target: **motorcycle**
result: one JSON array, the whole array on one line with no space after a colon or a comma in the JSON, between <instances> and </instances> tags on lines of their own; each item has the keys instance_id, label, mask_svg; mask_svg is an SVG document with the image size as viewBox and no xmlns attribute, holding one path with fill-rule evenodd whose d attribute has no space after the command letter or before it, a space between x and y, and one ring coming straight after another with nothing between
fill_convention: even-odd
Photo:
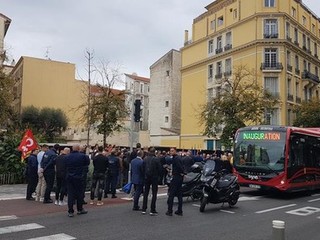
<instances>
[{"instance_id":1,"label":"motorcycle","mask_svg":"<svg viewBox=\"0 0 320 240\"><path fill-rule=\"evenodd\" d=\"M203 195L202 195L200 207L200 212L204 212L206 205L209 203L217 204L218 203L228 203L230 207L234 206L238 201L240 193L240 187L237 181L237 177L232 174L227 174L225 169L219 170L215 170L216 164L215 160L208 160L205 164L201 178Z\"/></svg>"},{"instance_id":2,"label":"motorcycle","mask_svg":"<svg viewBox=\"0 0 320 240\"><path fill-rule=\"evenodd\" d=\"M191 167L191 171L184 176L184 178L182 186L182 193L183 197L192 197L190 198L194 201L199 200L202 196L202 189L200 188L201 182L201 178L203 166L204 165L200 163L196 163Z\"/></svg>"}]
</instances>

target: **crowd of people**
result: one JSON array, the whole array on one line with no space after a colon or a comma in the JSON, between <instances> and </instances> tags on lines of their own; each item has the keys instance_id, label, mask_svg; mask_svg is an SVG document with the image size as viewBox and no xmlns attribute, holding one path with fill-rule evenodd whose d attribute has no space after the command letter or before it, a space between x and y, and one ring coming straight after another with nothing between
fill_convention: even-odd
<instances>
[{"instance_id":1,"label":"crowd of people","mask_svg":"<svg viewBox=\"0 0 320 240\"><path fill-rule=\"evenodd\" d=\"M59 144L56 144L51 148L44 144L40 150L33 150L27 160L27 190L26 199L42 202L45 204L53 203L60 206L68 205L68 217L74 217L74 204L77 209L77 214L87 214L82 205L87 204L85 200L85 192L86 188L90 162L92 162L93 168L91 179L90 196L90 200L89 204L104 205L102 198L117 198L116 189L123 186L130 181L133 186L132 190L133 202L133 211L141 211L142 214L146 214L148 207L148 198L150 191L152 196L149 215L154 216L158 215L156 207L156 203L159 185L169 185L168 194L166 215L173 216L173 203L174 197L178 197L178 208L174 213L179 216L183 216L182 203L183 205L181 188L184 176L188 173L195 162L203 162L209 159L217 158L216 154L202 154L198 153L194 155L191 151L179 151L178 153L176 148L170 148L170 151L158 151L153 147L146 148L142 149L139 142L134 150L130 152L126 149L121 149L115 146L108 145L105 147L96 145L94 148L90 149L90 153L86 155L86 145L74 144L71 149L67 147L61 150ZM222 168L230 168L231 172L232 153L221 154L222 163L228 163ZM55 190L55 199L51 200L51 192ZM142 196L142 206L139 206L139 200ZM67 195L68 202L64 201Z\"/></svg>"}]
</instances>

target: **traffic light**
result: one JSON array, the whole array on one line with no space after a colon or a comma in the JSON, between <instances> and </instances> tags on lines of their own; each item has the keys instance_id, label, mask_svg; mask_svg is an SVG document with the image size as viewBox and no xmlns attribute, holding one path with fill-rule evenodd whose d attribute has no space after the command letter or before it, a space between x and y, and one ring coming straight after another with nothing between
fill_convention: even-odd
<instances>
[{"instance_id":1,"label":"traffic light","mask_svg":"<svg viewBox=\"0 0 320 240\"><path fill-rule=\"evenodd\" d=\"M141 101L140 99L136 99L134 103L134 121L136 122L140 122L141 114Z\"/></svg>"}]
</instances>

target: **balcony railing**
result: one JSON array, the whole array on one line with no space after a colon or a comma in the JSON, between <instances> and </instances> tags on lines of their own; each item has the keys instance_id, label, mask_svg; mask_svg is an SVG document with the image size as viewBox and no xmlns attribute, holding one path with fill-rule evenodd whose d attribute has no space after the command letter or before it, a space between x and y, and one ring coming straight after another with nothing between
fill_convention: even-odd
<instances>
[{"instance_id":1,"label":"balcony railing","mask_svg":"<svg viewBox=\"0 0 320 240\"><path fill-rule=\"evenodd\" d=\"M227 44L224 48L225 51L227 51L231 49L232 49L232 44Z\"/></svg>"},{"instance_id":2,"label":"balcony railing","mask_svg":"<svg viewBox=\"0 0 320 240\"><path fill-rule=\"evenodd\" d=\"M262 63L261 66L261 70L282 70L283 68L282 63L276 63L264 62L266 63Z\"/></svg>"},{"instance_id":3,"label":"balcony railing","mask_svg":"<svg viewBox=\"0 0 320 240\"><path fill-rule=\"evenodd\" d=\"M301 103L301 98L297 96L296 97L296 101L297 103Z\"/></svg>"},{"instance_id":4,"label":"balcony railing","mask_svg":"<svg viewBox=\"0 0 320 240\"><path fill-rule=\"evenodd\" d=\"M216 79L218 79L222 78L222 73L217 73L215 76Z\"/></svg>"},{"instance_id":5,"label":"balcony railing","mask_svg":"<svg viewBox=\"0 0 320 240\"><path fill-rule=\"evenodd\" d=\"M288 71L292 72L292 68L294 68L289 64L287 64L287 71Z\"/></svg>"},{"instance_id":6,"label":"balcony railing","mask_svg":"<svg viewBox=\"0 0 320 240\"><path fill-rule=\"evenodd\" d=\"M224 76L227 77L232 75L232 71L231 70L227 70L229 71L224 72Z\"/></svg>"},{"instance_id":7,"label":"balcony railing","mask_svg":"<svg viewBox=\"0 0 320 240\"><path fill-rule=\"evenodd\" d=\"M304 70L301 76L301 78L307 80L311 80L317 83L320 83L319 77L317 75L313 74L310 72L306 70Z\"/></svg>"},{"instance_id":8,"label":"balcony railing","mask_svg":"<svg viewBox=\"0 0 320 240\"><path fill-rule=\"evenodd\" d=\"M288 94L287 99L287 100L292 101L294 100L294 98L292 94Z\"/></svg>"},{"instance_id":9,"label":"balcony railing","mask_svg":"<svg viewBox=\"0 0 320 240\"><path fill-rule=\"evenodd\" d=\"M278 33L264 33L264 38L278 38Z\"/></svg>"},{"instance_id":10,"label":"balcony railing","mask_svg":"<svg viewBox=\"0 0 320 240\"><path fill-rule=\"evenodd\" d=\"M223 52L223 48L218 48L215 50L216 54L222 53Z\"/></svg>"}]
</instances>

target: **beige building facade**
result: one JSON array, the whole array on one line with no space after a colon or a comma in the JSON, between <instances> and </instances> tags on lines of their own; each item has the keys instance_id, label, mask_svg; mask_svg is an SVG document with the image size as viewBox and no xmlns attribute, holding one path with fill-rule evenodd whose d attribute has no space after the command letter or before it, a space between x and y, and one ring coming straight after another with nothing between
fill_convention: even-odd
<instances>
[{"instance_id":1,"label":"beige building facade","mask_svg":"<svg viewBox=\"0 0 320 240\"><path fill-rule=\"evenodd\" d=\"M234 66L245 66L254 71L257 82L263 87L279 98L280 102L275 108L265 113L265 121L270 124L277 125L292 125L294 118L293 107L314 97L319 98L319 69L320 23L319 19L301 0L290 0L286 1L278 0L217 0L206 6L205 12L193 20L191 39L186 33L185 40L185 46L181 49L182 61L181 72L182 76L181 117L181 145L187 148L210 149L217 149L221 147L218 139L202 136L203 128L196 117L199 107L207 102L208 98L216 96L223 90L223 79L232 79Z\"/></svg>"},{"instance_id":2,"label":"beige building facade","mask_svg":"<svg viewBox=\"0 0 320 240\"><path fill-rule=\"evenodd\" d=\"M174 146L180 148L179 140L180 138L180 134L181 90L181 76L180 72L181 64L181 54L178 50L172 49L163 56L152 65L150 67L150 100L149 115L150 137L150 145L155 146Z\"/></svg>"}]
</instances>

